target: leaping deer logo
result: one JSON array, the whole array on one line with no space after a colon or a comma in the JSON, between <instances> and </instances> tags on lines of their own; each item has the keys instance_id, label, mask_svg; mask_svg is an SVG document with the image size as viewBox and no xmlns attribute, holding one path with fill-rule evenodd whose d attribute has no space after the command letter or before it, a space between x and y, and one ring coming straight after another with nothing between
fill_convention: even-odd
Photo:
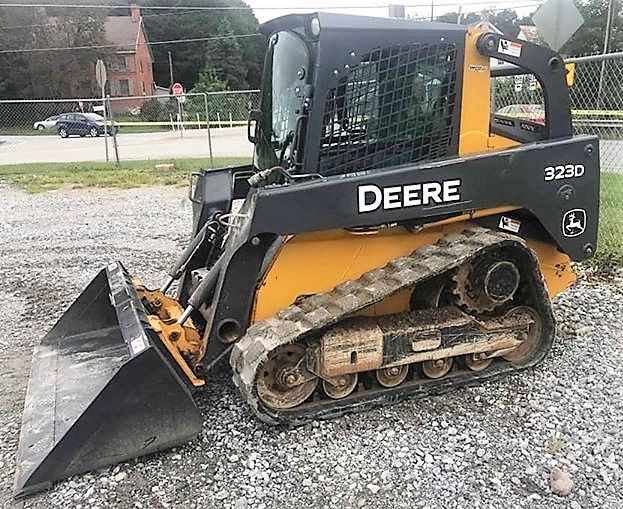
<instances>
[{"instance_id":1,"label":"leaping deer logo","mask_svg":"<svg viewBox=\"0 0 623 509\"><path fill-rule=\"evenodd\" d=\"M573 209L566 212L563 217L562 224L562 232L565 237L575 237L584 233L586 226L586 211L582 209Z\"/></svg>"}]
</instances>

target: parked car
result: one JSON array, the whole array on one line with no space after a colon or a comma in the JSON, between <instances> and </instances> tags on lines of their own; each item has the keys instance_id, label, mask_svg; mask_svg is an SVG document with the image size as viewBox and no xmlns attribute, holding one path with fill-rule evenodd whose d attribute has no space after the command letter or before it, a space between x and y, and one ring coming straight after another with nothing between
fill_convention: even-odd
<instances>
[{"instance_id":1,"label":"parked car","mask_svg":"<svg viewBox=\"0 0 623 509\"><path fill-rule=\"evenodd\" d=\"M41 131L55 127L59 115L55 115L49 117L44 120L35 122L33 125L33 128Z\"/></svg>"},{"instance_id":2,"label":"parked car","mask_svg":"<svg viewBox=\"0 0 623 509\"><path fill-rule=\"evenodd\" d=\"M537 104L512 104L497 110L496 115L506 116L516 118L520 118L532 121L541 125L545 125L545 115L544 106Z\"/></svg>"},{"instance_id":3,"label":"parked car","mask_svg":"<svg viewBox=\"0 0 623 509\"><path fill-rule=\"evenodd\" d=\"M78 135L82 137L88 135L92 137L96 137L104 134L106 129L110 135L117 131L115 127L105 125L103 116L93 113L67 113L59 116L56 123L57 132L63 138L73 135Z\"/></svg>"}]
</instances>

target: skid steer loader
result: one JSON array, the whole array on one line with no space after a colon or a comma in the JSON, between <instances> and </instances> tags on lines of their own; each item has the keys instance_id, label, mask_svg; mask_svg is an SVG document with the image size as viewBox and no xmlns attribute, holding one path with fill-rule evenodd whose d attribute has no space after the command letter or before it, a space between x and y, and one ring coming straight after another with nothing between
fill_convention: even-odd
<instances>
[{"instance_id":1,"label":"skid steer loader","mask_svg":"<svg viewBox=\"0 0 623 509\"><path fill-rule=\"evenodd\" d=\"M34 493L69 475L158 451L193 438L200 432L203 420L192 398L220 360L229 359L234 381L250 411L267 424L298 424L391 403L410 395L418 398L525 369L544 359L556 331L549 299L575 282L570 261L588 259L596 249L598 220L599 152L596 137L573 136L564 63L556 52L530 43L454 25L328 14L289 15L264 24L261 29L268 38L260 110L250 113L248 136L255 146L253 165L198 172L190 181L194 215L192 240L157 291L147 288L116 261L101 271L35 349L19 444L15 494ZM544 120L490 114L490 79L498 73L533 75L544 100ZM511 63L511 70L491 71L490 60Z\"/></svg>"}]
</instances>

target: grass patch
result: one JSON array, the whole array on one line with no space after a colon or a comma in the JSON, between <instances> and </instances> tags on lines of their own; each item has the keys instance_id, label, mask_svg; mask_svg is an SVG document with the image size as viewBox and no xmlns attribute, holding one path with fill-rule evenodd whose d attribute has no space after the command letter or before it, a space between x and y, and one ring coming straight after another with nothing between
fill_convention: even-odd
<instances>
[{"instance_id":1,"label":"grass patch","mask_svg":"<svg viewBox=\"0 0 623 509\"><path fill-rule=\"evenodd\" d=\"M620 267L623 263L623 174L607 173L602 173L600 189L600 219L598 245L598 249L593 261L604 269Z\"/></svg>"},{"instance_id":2,"label":"grass patch","mask_svg":"<svg viewBox=\"0 0 623 509\"><path fill-rule=\"evenodd\" d=\"M83 163L38 163L0 166L0 181L32 193L67 187L71 188L100 187L128 188L155 185L186 185L191 172L211 166L208 158L181 159L132 161L123 162L119 168L112 163L87 162ZM247 158L214 158L214 168L247 164L251 161ZM161 163L173 163L176 168L171 171L156 170L154 166Z\"/></svg>"},{"instance_id":3,"label":"grass patch","mask_svg":"<svg viewBox=\"0 0 623 509\"><path fill-rule=\"evenodd\" d=\"M146 125L148 126L134 125L131 126L127 125L118 126L119 134L134 133L142 133L165 132L172 132L170 125Z\"/></svg>"}]
</instances>

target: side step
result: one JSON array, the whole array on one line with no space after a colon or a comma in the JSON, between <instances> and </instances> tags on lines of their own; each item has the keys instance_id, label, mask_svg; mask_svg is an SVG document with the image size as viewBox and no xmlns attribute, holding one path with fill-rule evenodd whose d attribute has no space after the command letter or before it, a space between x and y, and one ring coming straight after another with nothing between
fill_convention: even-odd
<instances>
[{"instance_id":1,"label":"side step","mask_svg":"<svg viewBox=\"0 0 623 509\"><path fill-rule=\"evenodd\" d=\"M33 493L50 487L53 482L69 476L158 451L190 440L201 431L202 417L192 398L189 387L150 326L146 313L124 267L119 263L112 263L98 274L35 349L25 404L18 452L14 491L16 497Z\"/></svg>"}]
</instances>

